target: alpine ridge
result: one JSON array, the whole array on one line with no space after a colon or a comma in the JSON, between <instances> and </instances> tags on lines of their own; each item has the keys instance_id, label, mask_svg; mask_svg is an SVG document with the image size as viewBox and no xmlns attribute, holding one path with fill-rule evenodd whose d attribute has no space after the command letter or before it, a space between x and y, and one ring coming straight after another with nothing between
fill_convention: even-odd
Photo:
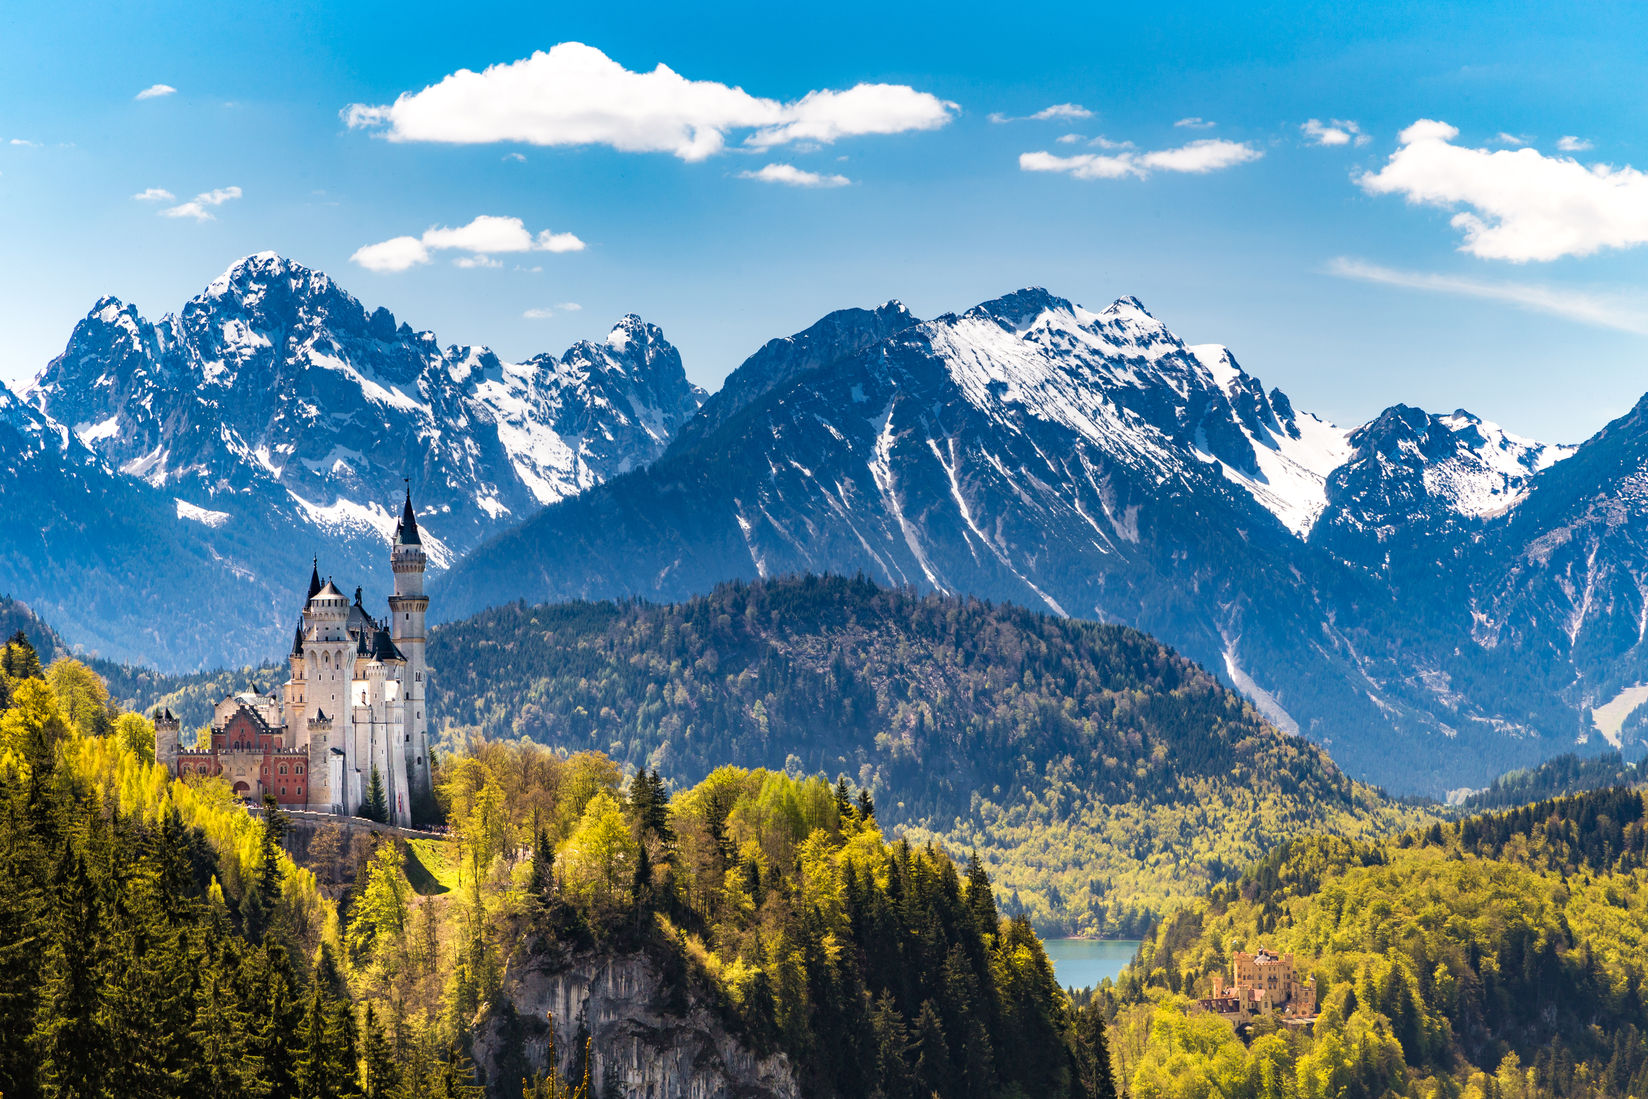
<instances>
[{"instance_id":1,"label":"alpine ridge","mask_svg":"<svg viewBox=\"0 0 1648 1099\"><path fill-rule=\"evenodd\" d=\"M1558 580L1537 612L1520 610L1528 570L1505 540L1546 497L1540 486L1578 461L1573 448L1528 441L1463 410L1440 416L1397 404L1365 426L1345 430L1299 409L1285 393L1264 387L1224 346L1185 343L1131 296L1095 313L1039 288L1026 288L953 315L881 326L842 313L753 355L658 462L556 505L478 549L438 583L443 615L458 617L514 596L531 601L632 596L675 601L721 582L804 572L862 573L878 582L1002 599L1061 614L1133 625L1159 636L1245 693L1279 727L1321 741L1351 773L1405 791L1446 792L1594 739L1590 709L1637 680L1633 672L1587 668L1572 635L1544 625L1577 609ZM1642 599L1623 589L1610 597L1623 622ZM1554 671L1523 672L1535 648L1542 661L1555 646ZM787 349L806 346L804 360L785 366ZM1634 566L1616 575L1617 585L1634 584ZM1518 614L1537 614L1538 629L1520 624Z\"/></svg>"},{"instance_id":2,"label":"alpine ridge","mask_svg":"<svg viewBox=\"0 0 1648 1099\"><path fill-rule=\"evenodd\" d=\"M97 302L24 395L33 412L94 477L111 475L147 489L145 506L161 501L179 540L208 560L196 581L250 583L268 609L283 603L273 592L301 582L311 556L379 562L395 521L403 478L418 501L432 567L447 568L462 552L539 508L653 459L697 408L704 394L686 380L679 355L656 326L626 315L603 341L581 341L559 357L546 354L509 364L484 347L440 347L433 333L415 331L382 308L369 310L325 275L271 253L258 253L236 263L176 313L150 323L131 305L109 296ZM155 660L170 666L262 658L292 625L273 614L255 616L254 650L224 649L217 637L131 649L112 641L120 632L93 628L73 611L57 618L71 635L111 656ZM134 592L133 616L160 616L141 570L125 577ZM17 594L57 607L70 593L19 587ZM380 566L368 580L375 592L388 588L387 569Z\"/></svg>"}]
</instances>

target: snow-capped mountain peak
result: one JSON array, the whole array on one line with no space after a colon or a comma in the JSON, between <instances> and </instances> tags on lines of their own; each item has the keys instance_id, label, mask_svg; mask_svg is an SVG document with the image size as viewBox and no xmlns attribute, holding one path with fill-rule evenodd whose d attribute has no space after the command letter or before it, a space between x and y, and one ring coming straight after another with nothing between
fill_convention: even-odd
<instances>
[{"instance_id":1,"label":"snow-capped mountain peak","mask_svg":"<svg viewBox=\"0 0 1648 1099\"><path fill-rule=\"evenodd\" d=\"M677 353L659 329L632 315L621 319L603 344L579 343L560 360L545 355L508 369L487 348L442 347L430 332L415 332L384 309L369 310L326 275L271 252L261 252L238 260L177 312L152 325L115 297L101 299L29 391L30 404L72 427L78 438L126 474L174 491L197 507L234 516L253 501L307 523L376 540L382 533L383 489L409 476L415 496L438 513L433 536L460 552L509 520L652 458L696 409L701 395L687 382Z\"/></svg>"}]
</instances>

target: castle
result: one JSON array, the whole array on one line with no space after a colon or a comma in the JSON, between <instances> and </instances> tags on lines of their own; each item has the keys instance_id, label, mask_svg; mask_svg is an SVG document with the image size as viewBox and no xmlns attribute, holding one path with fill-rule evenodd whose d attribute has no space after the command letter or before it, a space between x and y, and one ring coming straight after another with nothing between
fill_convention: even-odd
<instances>
[{"instance_id":1,"label":"castle","mask_svg":"<svg viewBox=\"0 0 1648 1099\"><path fill-rule=\"evenodd\" d=\"M414 799L427 798L431 789L426 701L425 622L428 600L424 592L425 556L409 492L390 547L394 584L387 621L375 619L364 609L358 587L352 604L330 579L322 584L316 563L290 656L290 679L266 695L257 688L225 699L214 708L209 745L181 747L179 721L168 710L155 714L156 758L176 776L222 775L240 796L257 801L270 794L283 807L357 816L369 800L374 772L381 784L389 823L409 825Z\"/></svg>"},{"instance_id":2,"label":"castle","mask_svg":"<svg viewBox=\"0 0 1648 1099\"><path fill-rule=\"evenodd\" d=\"M1212 995L1197 1001L1197 1007L1239 1022L1261 1015L1280 1013L1292 1019L1314 1018L1316 1011L1316 989L1314 978L1300 979L1295 967L1293 954L1280 954L1261 948L1257 953L1233 952L1233 984L1227 987L1223 973L1212 976Z\"/></svg>"}]
</instances>

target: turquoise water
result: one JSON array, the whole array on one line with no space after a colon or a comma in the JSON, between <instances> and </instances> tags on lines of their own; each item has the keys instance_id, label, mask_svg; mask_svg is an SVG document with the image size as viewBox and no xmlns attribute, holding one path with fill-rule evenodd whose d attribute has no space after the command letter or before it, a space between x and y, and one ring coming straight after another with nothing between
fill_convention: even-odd
<instances>
[{"instance_id":1,"label":"turquoise water","mask_svg":"<svg viewBox=\"0 0 1648 1099\"><path fill-rule=\"evenodd\" d=\"M1066 939L1045 939L1044 946L1061 986L1080 988L1095 987L1106 977L1114 979L1132 959L1140 945L1139 941L1119 940Z\"/></svg>"}]
</instances>

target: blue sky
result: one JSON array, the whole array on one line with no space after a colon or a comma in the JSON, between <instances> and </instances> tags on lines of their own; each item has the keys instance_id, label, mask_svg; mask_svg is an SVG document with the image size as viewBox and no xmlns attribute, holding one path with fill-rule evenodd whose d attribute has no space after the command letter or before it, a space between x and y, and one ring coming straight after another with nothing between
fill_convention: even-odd
<instances>
[{"instance_id":1,"label":"blue sky","mask_svg":"<svg viewBox=\"0 0 1648 1099\"><path fill-rule=\"evenodd\" d=\"M243 254L270 248L329 273L357 296L453 343L485 343L514 358L598 336L628 310L657 322L682 350L690 376L709 388L764 340L802 328L830 309L898 298L925 317L1035 283L1095 308L1132 293L1188 341L1229 344L1245 367L1307 408L1348 425L1400 400L1444 412L1460 405L1524 434L1566 442L1586 436L1648 391L1648 7L1624 4L1158 5L716 5L466 5L223 5L152 3L114 8L58 3L0 14L0 377L17 385L37 372L99 295L112 292L158 319ZM580 85L575 62L611 65L598 110L541 91ZM664 64L696 89L634 78ZM450 74L505 65L465 92Z\"/></svg>"}]
</instances>

